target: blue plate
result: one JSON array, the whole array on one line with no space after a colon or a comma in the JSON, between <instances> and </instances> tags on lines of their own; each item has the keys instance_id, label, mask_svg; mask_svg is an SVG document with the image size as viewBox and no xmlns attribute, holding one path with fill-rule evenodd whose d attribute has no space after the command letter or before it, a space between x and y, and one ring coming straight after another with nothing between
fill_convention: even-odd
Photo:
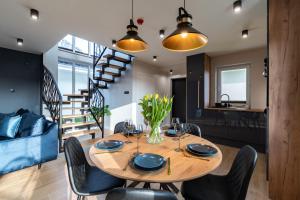
<instances>
[{"instance_id":1,"label":"blue plate","mask_svg":"<svg viewBox=\"0 0 300 200\"><path fill-rule=\"evenodd\" d=\"M187 150L191 153L202 156L211 156L216 154L217 153L217 149L213 147L208 145L196 144L188 144L187 146Z\"/></svg>"},{"instance_id":2,"label":"blue plate","mask_svg":"<svg viewBox=\"0 0 300 200\"><path fill-rule=\"evenodd\" d=\"M176 134L176 131L173 129L170 129L166 131L165 134L167 136L174 137L178 136Z\"/></svg>"},{"instance_id":3,"label":"blue plate","mask_svg":"<svg viewBox=\"0 0 300 200\"><path fill-rule=\"evenodd\" d=\"M150 171L159 169L163 166L166 161L165 161L164 157L163 157L159 155L150 153L145 153L147 154L141 154L136 156L133 161L134 166L138 168L146 171Z\"/></svg>"},{"instance_id":4,"label":"blue plate","mask_svg":"<svg viewBox=\"0 0 300 200\"><path fill-rule=\"evenodd\" d=\"M122 146L123 148L124 142L117 140L108 140L106 141L102 141L95 144L95 146L97 149L104 150L116 150L121 148Z\"/></svg>"}]
</instances>

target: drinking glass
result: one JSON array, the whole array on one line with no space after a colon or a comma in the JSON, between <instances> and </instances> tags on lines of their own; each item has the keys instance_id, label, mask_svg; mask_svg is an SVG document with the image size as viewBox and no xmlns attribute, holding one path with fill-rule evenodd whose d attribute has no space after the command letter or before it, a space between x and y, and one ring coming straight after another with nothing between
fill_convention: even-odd
<instances>
[{"instance_id":1,"label":"drinking glass","mask_svg":"<svg viewBox=\"0 0 300 200\"><path fill-rule=\"evenodd\" d=\"M130 134L133 132L134 126L133 121L130 119L126 120L125 121L126 127L127 139L128 139L126 143L132 143L129 139Z\"/></svg>"},{"instance_id":2,"label":"drinking glass","mask_svg":"<svg viewBox=\"0 0 300 200\"><path fill-rule=\"evenodd\" d=\"M181 138L185 133L185 124L180 124L180 129L177 133L176 131L176 134L178 138L178 147L174 150L177 152L182 152L183 150L181 148Z\"/></svg>"},{"instance_id":3,"label":"drinking glass","mask_svg":"<svg viewBox=\"0 0 300 200\"><path fill-rule=\"evenodd\" d=\"M138 124L136 127L135 131L133 131L134 136L137 138L137 150L136 155L140 154L139 149L139 140L143 134L143 126L142 124Z\"/></svg>"},{"instance_id":4,"label":"drinking glass","mask_svg":"<svg viewBox=\"0 0 300 200\"><path fill-rule=\"evenodd\" d=\"M180 122L179 118L175 117L177 118L172 118L172 122L171 122L173 126L175 132L177 132L177 127L179 126Z\"/></svg>"}]
</instances>

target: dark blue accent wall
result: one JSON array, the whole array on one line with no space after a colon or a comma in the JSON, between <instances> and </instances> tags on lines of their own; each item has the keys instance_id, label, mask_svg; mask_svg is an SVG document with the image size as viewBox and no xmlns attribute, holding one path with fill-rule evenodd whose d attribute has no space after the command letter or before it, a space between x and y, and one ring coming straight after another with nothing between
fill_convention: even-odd
<instances>
[{"instance_id":1,"label":"dark blue accent wall","mask_svg":"<svg viewBox=\"0 0 300 200\"><path fill-rule=\"evenodd\" d=\"M43 59L42 55L39 55L23 52L2 48L0 48L0 113L14 112L21 108L25 108L30 110L36 113L40 113L41 107L40 88L41 90L41 78L43 62L42 63Z\"/></svg>"}]
</instances>

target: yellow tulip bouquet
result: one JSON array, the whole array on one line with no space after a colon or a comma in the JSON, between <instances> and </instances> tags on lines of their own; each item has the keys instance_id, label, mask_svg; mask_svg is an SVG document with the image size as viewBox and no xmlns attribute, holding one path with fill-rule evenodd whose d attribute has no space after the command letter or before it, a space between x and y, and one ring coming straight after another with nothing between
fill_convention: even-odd
<instances>
[{"instance_id":1,"label":"yellow tulip bouquet","mask_svg":"<svg viewBox=\"0 0 300 200\"><path fill-rule=\"evenodd\" d=\"M151 130L148 138L148 142L154 144L159 143L163 141L163 139L160 134L160 126L162 122L170 112L172 108L173 98L174 97L170 98L166 96L161 97L157 94L147 94L141 99L139 104L142 108L142 114L144 118L149 124L151 128Z\"/></svg>"}]
</instances>

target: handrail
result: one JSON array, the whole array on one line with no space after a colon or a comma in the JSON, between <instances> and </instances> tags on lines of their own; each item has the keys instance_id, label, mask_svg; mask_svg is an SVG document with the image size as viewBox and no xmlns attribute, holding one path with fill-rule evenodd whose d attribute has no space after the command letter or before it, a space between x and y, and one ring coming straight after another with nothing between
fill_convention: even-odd
<instances>
[{"instance_id":1,"label":"handrail","mask_svg":"<svg viewBox=\"0 0 300 200\"><path fill-rule=\"evenodd\" d=\"M43 69L43 79L42 83L41 96L43 101L46 105L50 113L52 120L58 124L59 134L59 145L61 151L62 145L62 133L61 129L62 119L62 96L60 92L57 84L53 76L49 70L44 66Z\"/></svg>"},{"instance_id":2,"label":"handrail","mask_svg":"<svg viewBox=\"0 0 300 200\"><path fill-rule=\"evenodd\" d=\"M89 109L92 116L96 122L101 131L102 135L102 139L104 136L104 112L102 112L101 120L99 123L99 118L96 117L96 112L95 114L92 108L95 107L99 109L99 110L103 110L105 105L105 99L103 95L96 85L93 81L93 80L89 78L89 100L88 98Z\"/></svg>"}]
</instances>

